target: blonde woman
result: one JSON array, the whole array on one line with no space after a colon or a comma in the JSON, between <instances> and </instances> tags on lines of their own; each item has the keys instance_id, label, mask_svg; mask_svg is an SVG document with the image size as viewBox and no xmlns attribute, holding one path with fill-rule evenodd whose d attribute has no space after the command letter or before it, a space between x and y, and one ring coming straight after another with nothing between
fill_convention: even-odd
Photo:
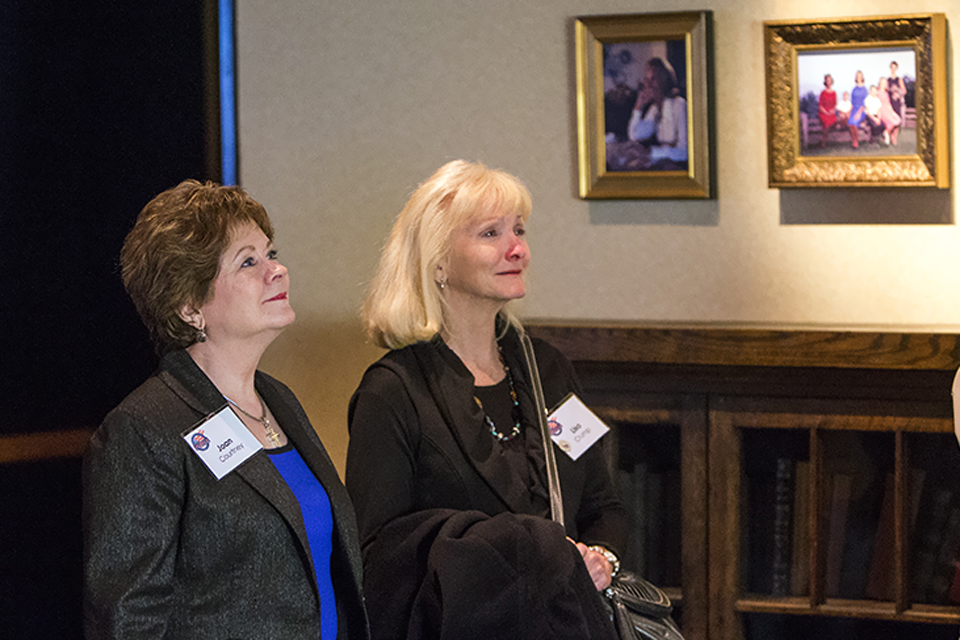
<instances>
[{"instance_id":1,"label":"blonde woman","mask_svg":"<svg viewBox=\"0 0 960 640\"><path fill-rule=\"evenodd\" d=\"M518 339L522 328L506 309L507 302L524 296L530 255L524 231L531 209L530 192L513 176L473 163L458 160L444 165L414 192L394 224L364 306L362 318L373 341L391 351L368 369L351 402L346 483L357 510L374 638L430 636L432 621L443 620L444 629L459 629L458 638L519 637L613 637L597 591L609 585L624 534L624 514L604 459L602 439L575 461L561 453L556 456L563 489L566 530L550 520L544 455L528 373ZM547 343L534 340L547 405L552 405L579 389L571 364Z\"/></svg>"}]
</instances>

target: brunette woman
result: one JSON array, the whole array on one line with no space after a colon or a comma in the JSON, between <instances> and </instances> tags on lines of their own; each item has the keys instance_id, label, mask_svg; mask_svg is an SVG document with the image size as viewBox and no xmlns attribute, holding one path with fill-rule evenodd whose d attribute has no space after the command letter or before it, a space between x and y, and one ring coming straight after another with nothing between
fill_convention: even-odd
<instances>
[{"instance_id":1,"label":"brunette woman","mask_svg":"<svg viewBox=\"0 0 960 640\"><path fill-rule=\"evenodd\" d=\"M123 280L162 357L158 371L112 411L92 438L84 463L85 627L87 639L204 638L366 639L370 635L361 593L361 562L353 509L335 469L297 399L285 385L256 369L266 347L294 320L287 269L278 261L271 224L263 207L239 188L187 181L157 196L144 208L124 244L120 258Z\"/></svg>"}]
</instances>

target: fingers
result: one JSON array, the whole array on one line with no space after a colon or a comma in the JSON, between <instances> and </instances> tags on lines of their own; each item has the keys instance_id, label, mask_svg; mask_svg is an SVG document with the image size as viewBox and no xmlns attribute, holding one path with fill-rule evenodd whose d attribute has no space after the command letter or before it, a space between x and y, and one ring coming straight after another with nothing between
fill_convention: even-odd
<instances>
[{"instance_id":1,"label":"fingers","mask_svg":"<svg viewBox=\"0 0 960 640\"><path fill-rule=\"evenodd\" d=\"M591 550L585 545L581 543L577 543L576 545L581 554L589 574L597 590L602 590L609 586L612 578L612 567L604 556L596 552Z\"/></svg>"}]
</instances>

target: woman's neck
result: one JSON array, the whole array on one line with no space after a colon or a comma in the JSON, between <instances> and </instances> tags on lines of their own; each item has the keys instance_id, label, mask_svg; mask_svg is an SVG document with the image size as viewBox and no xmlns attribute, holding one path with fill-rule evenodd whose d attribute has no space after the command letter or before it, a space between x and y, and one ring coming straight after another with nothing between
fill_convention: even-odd
<instances>
[{"instance_id":1,"label":"woman's neck","mask_svg":"<svg viewBox=\"0 0 960 640\"><path fill-rule=\"evenodd\" d=\"M496 341L496 313L492 314L476 314L469 316L452 314L446 319L441 335L447 345L461 360L474 376L475 383L479 386L489 386L502 380L505 375Z\"/></svg>"},{"instance_id":2,"label":"woman's neck","mask_svg":"<svg viewBox=\"0 0 960 640\"><path fill-rule=\"evenodd\" d=\"M222 394L245 408L250 407L259 411L259 403L254 386L255 374L261 357L266 345L261 346L247 342L243 344L220 344L212 341L196 343L187 348L188 353Z\"/></svg>"}]
</instances>

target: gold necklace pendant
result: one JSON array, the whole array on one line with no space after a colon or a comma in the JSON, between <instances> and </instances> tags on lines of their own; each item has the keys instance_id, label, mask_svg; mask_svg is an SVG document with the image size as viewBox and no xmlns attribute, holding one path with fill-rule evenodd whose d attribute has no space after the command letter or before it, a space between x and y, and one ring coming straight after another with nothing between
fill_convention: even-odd
<instances>
[{"instance_id":1,"label":"gold necklace pendant","mask_svg":"<svg viewBox=\"0 0 960 640\"><path fill-rule=\"evenodd\" d=\"M281 447L281 434L273 426L268 418L264 417L264 421L263 424L266 437L270 440L274 447Z\"/></svg>"},{"instance_id":2,"label":"gold necklace pendant","mask_svg":"<svg viewBox=\"0 0 960 640\"><path fill-rule=\"evenodd\" d=\"M272 443L274 447L280 447L282 435L271 423L267 415L267 408L262 398L257 394L258 399L261 405L262 415L258 417L251 415L230 398L224 396L228 403L234 407L245 416L263 426L265 437Z\"/></svg>"}]
</instances>

